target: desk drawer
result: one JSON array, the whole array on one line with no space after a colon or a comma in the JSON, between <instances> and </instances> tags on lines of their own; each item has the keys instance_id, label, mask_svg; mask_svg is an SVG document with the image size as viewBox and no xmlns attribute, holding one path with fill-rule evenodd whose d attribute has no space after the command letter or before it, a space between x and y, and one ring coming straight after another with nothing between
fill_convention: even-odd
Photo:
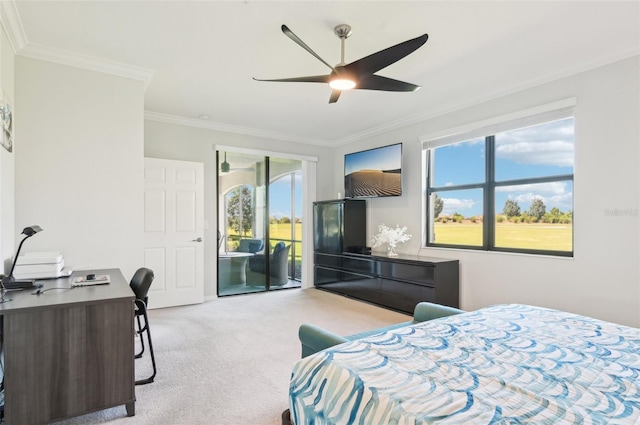
<instances>
[{"instance_id":1,"label":"desk drawer","mask_svg":"<svg viewBox=\"0 0 640 425\"><path fill-rule=\"evenodd\" d=\"M4 316L6 404L5 424L43 424L135 401L134 375L133 304L131 300L113 302L103 301L99 303L78 303L67 305L63 308L33 309Z\"/></svg>"}]
</instances>

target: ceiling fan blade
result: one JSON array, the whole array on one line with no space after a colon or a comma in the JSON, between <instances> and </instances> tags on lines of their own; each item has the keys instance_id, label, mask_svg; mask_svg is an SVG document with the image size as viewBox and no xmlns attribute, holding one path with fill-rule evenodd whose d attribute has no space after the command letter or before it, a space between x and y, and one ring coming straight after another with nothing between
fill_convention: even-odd
<instances>
[{"instance_id":1,"label":"ceiling fan blade","mask_svg":"<svg viewBox=\"0 0 640 425\"><path fill-rule=\"evenodd\" d=\"M319 75L317 76L295 77L294 78L272 79L258 79L254 77L253 80L257 81L266 82L308 82L325 83L329 82L330 75Z\"/></svg>"},{"instance_id":2,"label":"ceiling fan blade","mask_svg":"<svg viewBox=\"0 0 640 425\"><path fill-rule=\"evenodd\" d=\"M317 54L305 43L296 35L285 25L282 25L281 28L282 32L288 37L315 57L327 66L333 71L334 68L324 60Z\"/></svg>"},{"instance_id":3,"label":"ceiling fan blade","mask_svg":"<svg viewBox=\"0 0 640 425\"><path fill-rule=\"evenodd\" d=\"M376 90L385 91L406 92L415 91L421 88L419 86L390 78L377 75L369 75L359 80L355 88L356 89Z\"/></svg>"},{"instance_id":4,"label":"ceiling fan blade","mask_svg":"<svg viewBox=\"0 0 640 425\"><path fill-rule=\"evenodd\" d=\"M329 102L330 104L332 103L336 103L341 93L341 91L339 90L334 90L336 89L332 90Z\"/></svg>"},{"instance_id":5,"label":"ceiling fan blade","mask_svg":"<svg viewBox=\"0 0 640 425\"><path fill-rule=\"evenodd\" d=\"M425 34L416 38L395 45L355 61L345 66L344 69L362 76L374 73L396 62L413 52L426 43L429 35Z\"/></svg>"}]
</instances>

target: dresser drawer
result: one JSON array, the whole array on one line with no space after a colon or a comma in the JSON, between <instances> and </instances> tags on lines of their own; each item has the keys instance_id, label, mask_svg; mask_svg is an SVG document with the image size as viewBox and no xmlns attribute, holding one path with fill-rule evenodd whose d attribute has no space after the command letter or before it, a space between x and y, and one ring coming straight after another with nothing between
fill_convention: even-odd
<instances>
[{"instance_id":1,"label":"dresser drawer","mask_svg":"<svg viewBox=\"0 0 640 425\"><path fill-rule=\"evenodd\" d=\"M431 285L434 284L435 278L435 268L436 267L424 264L415 264L395 262L381 261L379 263L379 273L381 277L387 278L391 278L399 280L405 280L418 283Z\"/></svg>"},{"instance_id":2,"label":"dresser drawer","mask_svg":"<svg viewBox=\"0 0 640 425\"><path fill-rule=\"evenodd\" d=\"M378 274L376 267L376 263L373 259L369 258L364 258L347 256L343 256L341 265L343 269L358 273L373 274Z\"/></svg>"},{"instance_id":3,"label":"dresser drawer","mask_svg":"<svg viewBox=\"0 0 640 425\"><path fill-rule=\"evenodd\" d=\"M327 254L323 253L315 253L315 265L320 266L334 267L338 268L341 267L342 257L338 255Z\"/></svg>"},{"instance_id":4,"label":"dresser drawer","mask_svg":"<svg viewBox=\"0 0 640 425\"><path fill-rule=\"evenodd\" d=\"M385 304L389 307L404 312L411 315L417 303L424 301L435 302L435 288L421 285L386 279L380 279L380 291L376 299L371 299L368 301Z\"/></svg>"}]
</instances>

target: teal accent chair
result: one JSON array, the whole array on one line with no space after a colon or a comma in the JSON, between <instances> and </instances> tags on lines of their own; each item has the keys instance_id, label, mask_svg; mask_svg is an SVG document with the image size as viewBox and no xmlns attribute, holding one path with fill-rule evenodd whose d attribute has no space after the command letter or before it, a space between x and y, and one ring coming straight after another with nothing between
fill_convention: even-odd
<instances>
[{"instance_id":1,"label":"teal accent chair","mask_svg":"<svg viewBox=\"0 0 640 425\"><path fill-rule=\"evenodd\" d=\"M442 305L426 302L421 302L415 306L413 320L395 324L385 327L363 332L348 336L341 336L316 325L310 324L302 324L299 329L299 337L301 344L303 358L322 350L340 344L398 328L426 321L457 314L464 313L464 311L459 309Z\"/></svg>"},{"instance_id":2,"label":"teal accent chair","mask_svg":"<svg viewBox=\"0 0 640 425\"><path fill-rule=\"evenodd\" d=\"M241 239L238 247L236 251L240 252L255 253L263 250L264 246L264 242L259 239Z\"/></svg>"},{"instance_id":3,"label":"teal accent chair","mask_svg":"<svg viewBox=\"0 0 640 425\"><path fill-rule=\"evenodd\" d=\"M285 286L288 282L288 266L289 254L291 245L287 245L281 241L274 246L273 253L269 256L270 280L270 286ZM247 285L264 285L265 263L266 257L262 254L258 254L249 259L249 268L247 280ZM252 272L258 275L249 277Z\"/></svg>"}]
</instances>

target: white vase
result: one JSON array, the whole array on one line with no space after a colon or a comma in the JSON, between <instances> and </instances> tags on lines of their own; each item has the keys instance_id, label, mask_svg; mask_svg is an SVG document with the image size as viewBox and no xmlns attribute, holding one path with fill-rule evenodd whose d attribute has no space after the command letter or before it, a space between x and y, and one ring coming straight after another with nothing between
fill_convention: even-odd
<instances>
[{"instance_id":1,"label":"white vase","mask_svg":"<svg viewBox=\"0 0 640 425\"><path fill-rule=\"evenodd\" d=\"M396 252L395 246L393 246L389 244L387 244L387 256L390 257L397 257L398 255L397 250Z\"/></svg>"}]
</instances>

